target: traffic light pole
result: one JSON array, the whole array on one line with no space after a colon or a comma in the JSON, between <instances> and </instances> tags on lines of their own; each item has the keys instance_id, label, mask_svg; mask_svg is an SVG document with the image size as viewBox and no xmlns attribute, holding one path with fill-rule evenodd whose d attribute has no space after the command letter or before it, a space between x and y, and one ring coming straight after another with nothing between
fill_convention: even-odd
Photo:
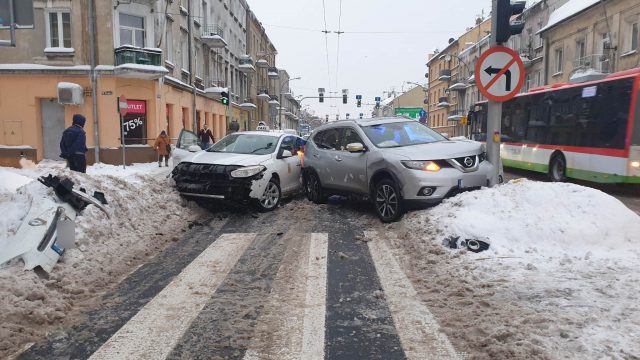
<instances>
[{"instance_id":1,"label":"traffic light pole","mask_svg":"<svg viewBox=\"0 0 640 360\"><path fill-rule=\"evenodd\" d=\"M501 129L502 102L488 101L488 107L486 137L486 149L489 162L494 165L494 172L490 180L490 186L493 186L498 183L500 167L500 151ZM490 47L494 47L498 45L496 39L498 21L494 19L492 25ZM492 0L492 14L498 14L498 0Z\"/></svg>"}]
</instances>

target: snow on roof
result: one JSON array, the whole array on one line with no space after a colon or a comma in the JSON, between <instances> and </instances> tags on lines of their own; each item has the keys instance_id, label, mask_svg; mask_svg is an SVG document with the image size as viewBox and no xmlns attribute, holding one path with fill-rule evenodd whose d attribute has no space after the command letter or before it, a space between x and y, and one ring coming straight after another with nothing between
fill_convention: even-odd
<instances>
[{"instance_id":1,"label":"snow on roof","mask_svg":"<svg viewBox=\"0 0 640 360\"><path fill-rule=\"evenodd\" d=\"M570 18L573 17L599 3L601 0L571 0L565 4L552 12L546 25L537 32L538 34L549 29Z\"/></svg>"},{"instance_id":2,"label":"snow on roof","mask_svg":"<svg viewBox=\"0 0 640 360\"><path fill-rule=\"evenodd\" d=\"M82 86L79 85L79 84L67 82L59 82L57 87L59 88L57 89L69 89L73 90L74 89L79 89L81 92L82 90Z\"/></svg>"},{"instance_id":3,"label":"snow on roof","mask_svg":"<svg viewBox=\"0 0 640 360\"><path fill-rule=\"evenodd\" d=\"M0 64L0 70L90 70L90 65L66 66L52 66L37 64L33 64L24 63L20 64Z\"/></svg>"},{"instance_id":4,"label":"snow on roof","mask_svg":"<svg viewBox=\"0 0 640 360\"><path fill-rule=\"evenodd\" d=\"M142 64L133 64L127 63L129 64L123 64L116 67L115 69L132 70L137 70L149 72L155 72L167 74L169 73L167 69L161 66L148 65Z\"/></svg>"}]
</instances>

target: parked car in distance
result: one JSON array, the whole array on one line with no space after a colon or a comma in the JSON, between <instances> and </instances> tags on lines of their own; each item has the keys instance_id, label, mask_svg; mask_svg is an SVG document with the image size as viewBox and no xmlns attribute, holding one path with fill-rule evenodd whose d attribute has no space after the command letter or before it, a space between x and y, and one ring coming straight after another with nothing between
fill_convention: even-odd
<instances>
[{"instance_id":1,"label":"parked car in distance","mask_svg":"<svg viewBox=\"0 0 640 360\"><path fill-rule=\"evenodd\" d=\"M483 144L469 140L449 140L435 131L417 121L394 117L388 118L361 119L337 121L317 128L306 144L303 177L307 199L320 204L333 194L348 195L371 200L376 211L382 222L392 222L400 219L409 204L436 203L457 192L488 185L495 167L487 161Z\"/></svg>"},{"instance_id":2,"label":"parked car in distance","mask_svg":"<svg viewBox=\"0 0 640 360\"><path fill-rule=\"evenodd\" d=\"M244 204L253 203L265 212L275 209L283 197L296 193L301 189L301 168L302 160L299 154L304 146L304 140L294 135L261 131L237 132L226 136L204 151L199 148L196 134L187 130L182 130L173 154L175 167L171 175L180 194L188 198L205 199L221 201L230 201Z\"/></svg>"}]
</instances>

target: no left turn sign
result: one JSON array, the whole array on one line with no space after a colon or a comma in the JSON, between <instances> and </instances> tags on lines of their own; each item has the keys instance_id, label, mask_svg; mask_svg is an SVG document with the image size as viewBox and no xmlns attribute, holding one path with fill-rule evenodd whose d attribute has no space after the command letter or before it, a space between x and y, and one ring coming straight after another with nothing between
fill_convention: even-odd
<instances>
[{"instance_id":1,"label":"no left turn sign","mask_svg":"<svg viewBox=\"0 0 640 360\"><path fill-rule=\"evenodd\" d=\"M475 66L475 80L478 88L490 101L501 102L507 101L515 96L520 90L524 82L524 65L519 55L513 50L509 48L501 46L496 46L484 52L480 57Z\"/></svg>"}]
</instances>

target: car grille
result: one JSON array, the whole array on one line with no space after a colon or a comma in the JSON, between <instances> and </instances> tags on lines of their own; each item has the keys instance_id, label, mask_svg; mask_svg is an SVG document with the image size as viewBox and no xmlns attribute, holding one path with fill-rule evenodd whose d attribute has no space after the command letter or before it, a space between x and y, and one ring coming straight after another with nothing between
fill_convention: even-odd
<instances>
[{"instance_id":1,"label":"car grille","mask_svg":"<svg viewBox=\"0 0 640 360\"><path fill-rule=\"evenodd\" d=\"M242 166L235 165L201 164L195 163L181 163L172 171L172 176L176 183L176 186L179 192L215 195L225 195L234 187L240 186L242 182L234 181L229 174Z\"/></svg>"},{"instance_id":2,"label":"car grille","mask_svg":"<svg viewBox=\"0 0 640 360\"><path fill-rule=\"evenodd\" d=\"M447 160L448 163L459 170L463 172L472 172L478 170L479 161L479 157L476 155L469 155L467 156L459 157Z\"/></svg>"}]
</instances>

